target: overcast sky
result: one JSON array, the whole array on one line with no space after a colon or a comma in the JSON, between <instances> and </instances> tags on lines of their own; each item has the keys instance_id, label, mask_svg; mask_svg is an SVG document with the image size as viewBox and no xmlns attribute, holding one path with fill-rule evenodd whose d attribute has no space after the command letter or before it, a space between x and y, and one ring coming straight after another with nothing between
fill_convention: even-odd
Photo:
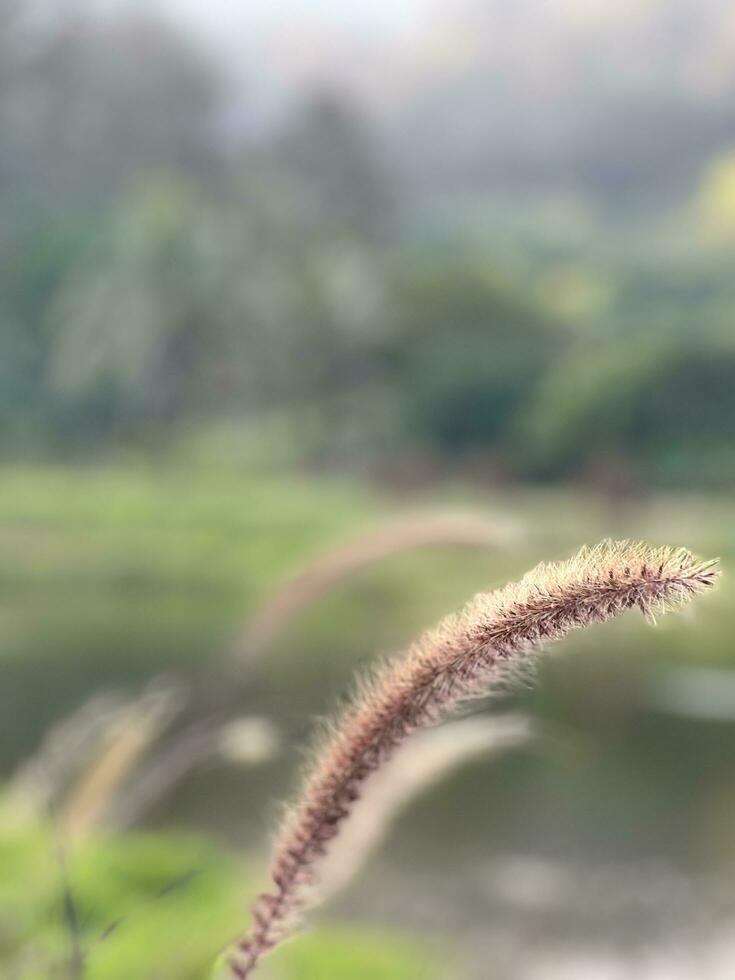
<instances>
[{"instance_id":1,"label":"overcast sky","mask_svg":"<svg viewBox=\"0 0 735 980\"><path fill-rule=\"evenodd\" d=\"M181 16L223 42L228 43L233 31L238 33L261 34L287 26L295 20L322 20L337 27L378 35L396 35L423 20L434 4L431 0L239 0L157 0L167 9Z\"/></svg>"}]
</instances>

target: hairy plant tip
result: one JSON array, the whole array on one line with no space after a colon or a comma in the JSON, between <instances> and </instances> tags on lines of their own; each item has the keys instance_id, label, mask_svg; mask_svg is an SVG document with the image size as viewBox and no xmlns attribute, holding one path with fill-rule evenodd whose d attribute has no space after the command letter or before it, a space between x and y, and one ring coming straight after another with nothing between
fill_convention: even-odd
<instances>
[{"instance_id":1,"label":"hairy plant tip","mask_svg":"<svg viewBox=\"0 0 735 980\"><path fill-rule=\"evenodd\" d=\"M712 585L717 577L716 562L701 562L685 549L657 548L625 541L603 543L594 548L585 548L567 561L539 565L519 582L488 594L478 594L462 611L443 620L436 629L424 635L401 657L379 670L372 679L363 681L355 699L323 747L305 781L299 801L287 816L273 848L270 871L274 888L256 901L250 934L234 946L230 960L231 975L239 980L249 977L261 958L289 934L298 916L315 893L320 861L361 794L366 779L386 763L400 744L414 732L437 724L470 699L484 696L528 665L538 650L575 629L612 618L627 609L639 608L650 621L655 614L680 604Z\"/></svg>"}]
</instances>

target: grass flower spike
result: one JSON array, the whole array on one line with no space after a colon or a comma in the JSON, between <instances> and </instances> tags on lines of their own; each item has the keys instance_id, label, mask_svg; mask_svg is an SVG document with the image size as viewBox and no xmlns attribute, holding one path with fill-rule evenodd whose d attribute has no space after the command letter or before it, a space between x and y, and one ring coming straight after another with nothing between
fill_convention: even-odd
<instances>
[{"instance_id":1,"label":"grass flower spike","mask_svg":"<svg viewBox=\"0 0 735 980\"><path fill-rule=\"evenodd\" d=\"M243 980L250 977L261 958L289 934L306 905L315 897L320 862L362 793L364 782L385 764L410 734L441 722L469 700L485 695L523 671L548 642L562 638L572 630L607 620L628 609L639 608L648 619L710 587L718 574L714 562L701 562L685 549L655 548L630 542L606 543L592 549L585 548L566 562L539 565L520 581L490 594L479 594L460 611L420 638L403 656L379 669L371 678L362 682L355 698L326 741L304 783L299 801L289 812L275 843L271 864L272 889L256 901L250 934L235 945L230 960L231 977Z\"/></svg>"}]
</instances>

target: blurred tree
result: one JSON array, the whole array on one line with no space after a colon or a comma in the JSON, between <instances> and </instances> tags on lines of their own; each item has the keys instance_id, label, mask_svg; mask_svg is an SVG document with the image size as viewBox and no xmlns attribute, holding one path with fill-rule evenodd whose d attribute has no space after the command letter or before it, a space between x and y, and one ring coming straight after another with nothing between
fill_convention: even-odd
<instances>
[{"instance_id":1,"label":"blurred tree","mask_svg":"<svg viewBox=\"0 0 735 980\"><path fill-rule=\"evenodd\" d=\"M408 271L399 281L395 354L398 381L410 432L424 442L450 454L478 449L495 451L508 448L512 418L546 370L567 344L564 332L554 322L499 288L486 273L464 259L452 259L442 262L430 262Z\"/></svg>"},{"instance_id":2,"label":"blurred tree","mask_svg":"<svg viewBox=\"0 0 735 980\"><path fill-rule=\"evenodd\" d=\"M306 409L325 411L335 397L361 380L371 356L372 326L381 299L377 268L359 243L343 238L317 237L282 208L275 189L253 177L226 201L214 200L188 183L167 179L150 182L129 196L95 252L67 278L49 312L48 327L52 350L49 379L65 410L60 414L67 435L83 433L89 438L131 435L145 426L167 425L191 418L255 412L289 411L294 419Z\"/></svg>"},{"instance_id":3,"label":"blurred tree","mask_svg":"<svg viewBox=\"0 0 735 980\"><path fill-rule=\"evenodd\" d=\"M271 154L278 170L289 179L292 206L298 209L306 220L361 238L380 237L386 232L391 214L387 179L377 155L375 138L357 111L329 94L315 97L292 113L273 144Z\"/></svg>"},{"instance_id":4,"label":"blurred tree","mask_svg":"<svg viewBox=\"0 0 735 980\"><path fill-rule=\"evenodd\" d=\"M56 401L47 384L49 361L57 340L46 313L59 291L98 243L106 221L130 189L152 173L181 173L211 182L222 173L213 133L219 98L217 77L203 58L176 31L149 16L114 14L107 17L90 13L82 3L72 12L40 15L36 4L0 0L0 125L3 135L0 153L0 404L3 410L0 436L25 444L55 420Z\"/></svg>"},{"instance_id":5,"label":"blurred tree","mask_svg":"<svg viewBox=\"0 0 735 980\"><path fill-rule=\"evenodd\" d=\"M547 477L567 476L579 471L586 462L606 452L628 457L649 480L689 484L725 483L732 478L734 458L723 449L735 441L735 344L727 337L669 338L657 335L638 337L609 346L576 350L544 378L527 412L521 416L518 427L519 454L528 472Z\"/></svg>"},{"instance_id":6,"label":"blurred tree","mask_svg":"<svg viewBox=\"0 0 735 980\"><path fill-rule=\"evenodd\" d=\"M91 214L146 175L161 170L190 173L216 172L217 162L213 139L219 92L217 76L201 55L176 30L147 14L102 16L79 12L52 22L52 30L27 27L22 35L20 14L15 17L15 32L25 43L12 42L13 56L3 64L0 113L3 122L4 178L0 186L0 204L5 210L11 198L16 212L22 207L29 217L48 219L80 210Z\"/></svg>"}]
</instances>

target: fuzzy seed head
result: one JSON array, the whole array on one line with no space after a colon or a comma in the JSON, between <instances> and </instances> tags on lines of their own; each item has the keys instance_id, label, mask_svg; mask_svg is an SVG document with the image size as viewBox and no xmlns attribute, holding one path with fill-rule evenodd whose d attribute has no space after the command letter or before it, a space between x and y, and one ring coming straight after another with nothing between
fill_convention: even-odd
<instances>
[{"instance_id":1,"label":"fuzzy seed head","mask_svg":"<svg viewBox=\"0 0 735 980\"><path fill-rule=\"evenodd\" d=\"M360 683L354 702L333 729L306 778L298 804L288 813L275 845L271 865L272 891L261 896L254 907L252 932L234 948L230 964L233 978L247 980L261 958L290 933L299 914L314 896L320 862L359 797L365 780L388 761L398 746L414 732L439 723L471 699L484 696L524 670L542 648L576 629L611 618L628 609L638 608L649 621L712 586L718 574L715 561L702 562L685 549L654 548L639 543L606 541L594 548L584 548L569 560L539 565L518 582L492 593L476 595L459 613L448 617L409 648L408 652Z\"/></svg>"}]
</instances>

